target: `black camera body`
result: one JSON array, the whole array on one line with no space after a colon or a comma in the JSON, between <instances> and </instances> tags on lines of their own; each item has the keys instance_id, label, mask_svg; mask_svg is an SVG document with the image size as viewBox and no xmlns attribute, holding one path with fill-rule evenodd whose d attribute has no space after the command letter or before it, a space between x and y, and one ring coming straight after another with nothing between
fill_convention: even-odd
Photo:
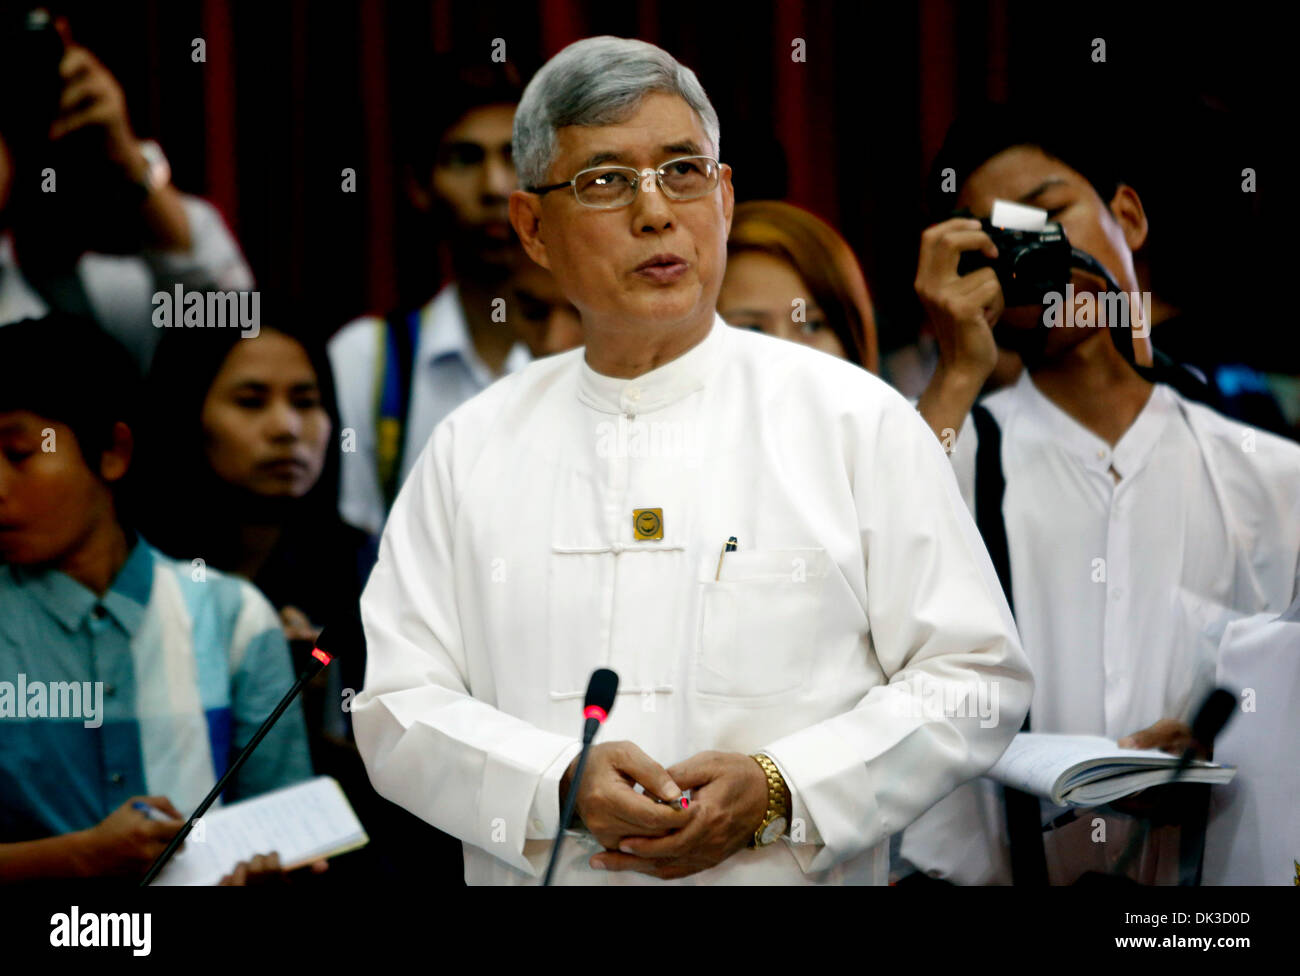
<instances>
[{"instance_id":1,"label":"black camera body","mask_svg":"<svg viewBox=\"0 0 1300 976\"><path fill-rule=\"evenodd\" d=\"M1049 224L1041 231L1008 229L995 226L986 218L981 220L982 227L998 249L997 259L990 259L980 251L967 251L962 254L958 266L958 273L964 275L984 267L992 267L1002 288L1005 305L1009 307L1040 305L1045 304L1047 295L1053 292L1064 296L1073 260L1073 250L1064 232L1058 224Z\"/></svg>"}]
</instances>

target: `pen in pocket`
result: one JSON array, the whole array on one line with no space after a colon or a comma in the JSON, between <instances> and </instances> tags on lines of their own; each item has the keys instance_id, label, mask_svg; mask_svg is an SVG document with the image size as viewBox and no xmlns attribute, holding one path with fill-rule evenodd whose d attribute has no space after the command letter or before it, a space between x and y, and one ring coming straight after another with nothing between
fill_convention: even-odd
<instances>
[{"instance_id":1,"label":"pen in pocket","mask_svg":"<svg viewBox=\"0 0 1300 976\"><path fill-rule=\"evenodd\" d=\"M723 558L727 552L734 552L737 548L737 538L731 535L720 554L716 573L715 574L715 581L720 580L720 574Z\"/></svg>"}]
</instances>

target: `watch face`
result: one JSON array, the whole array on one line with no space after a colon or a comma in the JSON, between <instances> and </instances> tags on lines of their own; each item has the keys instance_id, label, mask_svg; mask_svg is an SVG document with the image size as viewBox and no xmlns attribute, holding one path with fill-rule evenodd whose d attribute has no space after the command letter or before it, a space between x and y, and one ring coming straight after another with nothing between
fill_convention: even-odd
<instances>
[{"instance_id":1,"label":"watch face","mask_svg":"<svg viewBox=\"0 0 1300 976\"><path fill-rule=\"evenodd\" d=\"M787 823L786 818L778 816L771 821L762 831L760 843L761 846L766 846L774 842L785 833Z\"/></svg>"}]
</instances>

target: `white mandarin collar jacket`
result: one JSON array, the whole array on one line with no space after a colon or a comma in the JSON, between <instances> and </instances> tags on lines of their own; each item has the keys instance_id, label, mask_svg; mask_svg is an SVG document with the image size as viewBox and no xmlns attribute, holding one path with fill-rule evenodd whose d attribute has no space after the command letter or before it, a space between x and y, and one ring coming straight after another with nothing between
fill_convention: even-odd
<instances>
[{"instance_id":1,"label":"white mandarin collar jacket","mask_svg":"<svg viewBox=\"0 0 1300 976\"><path fill-rule=\"evenodd\" d=\"M729 327L717 316L708 337L676 359L633 380L598 375L580 349L536 362L466 403L438 426L395 503L362 604L369 653L365 688L353 703L357 742L378 792L464 841L469 883L537 883L558 825L558 780L578 750L582 698L591 670L605 665L620 674L619 697L597 741L632 740L665 767L706 749L770 754L794 795L791 836L685 879L692 883L884 883L888 869L888 838L954 787L991 766L1022 722L1033 684L997 579L937 439L900 395L861 368L805 347ZM645 874L591 871L586 862L599 846L579 832L566 845L556 877L560 883L660 884ZM659 509L661 538L637 538L634 512ZM739 547L718 561L729 535Z\"/></svg>"}]
</instances>

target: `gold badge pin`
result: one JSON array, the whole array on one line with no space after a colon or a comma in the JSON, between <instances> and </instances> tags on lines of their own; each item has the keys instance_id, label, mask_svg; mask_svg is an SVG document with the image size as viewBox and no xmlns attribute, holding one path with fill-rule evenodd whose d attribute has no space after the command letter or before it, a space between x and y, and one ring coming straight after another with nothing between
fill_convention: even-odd
<instances>
[{"instance_id":1,"label":"gold badge pin","mask_svg":"<svg viewBox=\"0 0 1300 976\"><path fill-rule=\"evenodd\" d=\"M635 538L639 540L654 540L663 538L662 509L640 509L634 511L634 528Z\"/></svg>"}]
</instances>

